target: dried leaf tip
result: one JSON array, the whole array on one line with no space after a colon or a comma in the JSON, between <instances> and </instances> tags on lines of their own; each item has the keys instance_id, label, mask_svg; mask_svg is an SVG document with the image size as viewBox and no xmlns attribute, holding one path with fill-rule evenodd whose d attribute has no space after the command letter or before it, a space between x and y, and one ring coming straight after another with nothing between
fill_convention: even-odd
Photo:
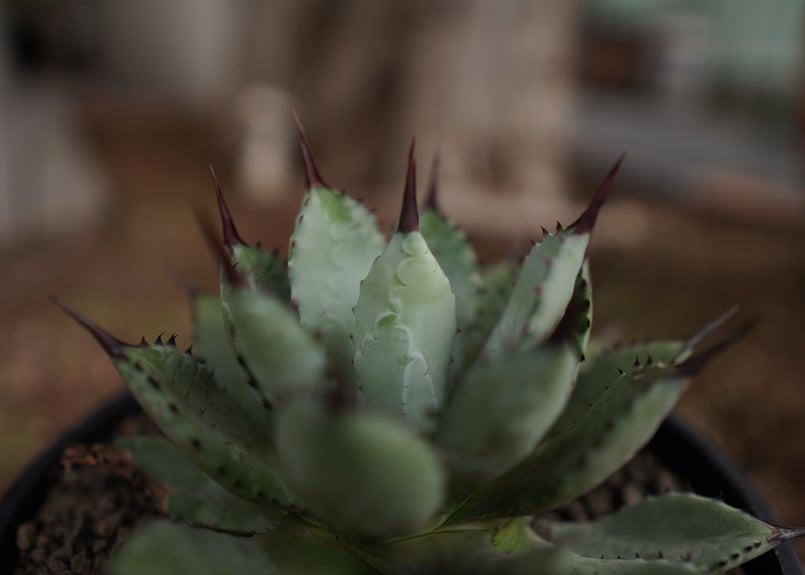
<instances>
[{"instance_id":1,"label":"dried leaf tip","mask_svg":"<svg viewBox=\"0 0 805 575\"><path fill-rule=\"evenodd\" d=\"M692 350L697 347L722 327L739 312L741 306L735 305L713 320L703 326L686 338L683 352Z\"/></svg>"},{"instance_id":2,"label":"dried leaf tip","mask_svg":"<svg viewBox=\"0 0 805 575\"><path fill-rule=\"evenodd\" d=\"M89 332L96 340L110 357L122 357L125 347L133 347L118 339L92 321L81 314L69 305L54 297L52 301L66 313Z\"/></svg>"},{"instance_id":3,"label":"dried leaf tip","mask_svg":"<svg viewBox=\"0 0 805 575\"><path fill-rule=\"evenodd\" d=\"M568 227L573 233L578 234L590 233L594 227L599 213L608 196L616 176L627 154L623 153L619 158L603 180L599 185L590 203L586 209L576 221Z\"/></svg>"},{"instance_id":4,"label":"dried leaf tip","mask_svg":"<svg viewBox=\"0 0 805 575\"><path fill-rule=\"evenodd\" d=\"M730 333L707 349L687 359L676 367L676 372L685 375L694 375L700 372L709 362L713 358L723 352L736 343L749 333L758 323L756 319L750 319L740 325Z\"/></svg>"},{"instance_id":5,"label":"dried leaf tip","mask_svg":"<svg viewBox=\"0 0 805 575\"><path fill-rule=\"evenodd\" d=\"M441 167L441 163L440 154L437 152L434 156L431 165L430 175L428 185L428 190L426 202L427 209L436 212L440 212L439 203L439 186Z\"/></svg>"},{"instance_id":6,"label":"dried leaf tip","mask_svg":"<svg viewBox=\"0 0 805 575\"><path fill-rule=\"evenodd\" d=\"M416 163L414 157L415 139L412 139L408 156L408 163L406 179L399 222L397 231L403 233L407 233L419 230L419 220L416 193Z\"/></svg>"},{"instance_id":7,"label":"dried leaf tip","mask_svg":"<svg viewBox=\"0 0 805 575\"><path fill-rule=\"evenodd\" d=\"M293 113L298 132L299 142L304 161L306 185L308 189L319 187L329 187L324 181L321 176L312 153L311 147L297 110L293 107Z\"/></svg>"},{"instance_id":8,"label":"dried leaf tip","mask_svg":"<svg viewBox=\"0 0 805 575\"><path fill-rule=\"evenodd\" d=\"M199 226L208 246L211 250L215 258L221 266L228 282L233 286L241 286L246 285L246 280L235 268L230 256L226 251L225 246L218 240L214 231L214 227L211 223L209 218L203 212L199 211L196 213Z\"/></svg>"},{"instance_id":9,"label":"dried leaf tip","mask_svg":"<svg viewBox=\"0 0 805 575\"><path fill-rule=\"evenodd\" d=\"M210 164L210 173L215 189L221 223L224 242L227 248L231 250L234 245L239 244L245 244L238 232L235 225L230 211L222 193L222 189L215 173L213 166Z\"/></svg>"}]
</instances>

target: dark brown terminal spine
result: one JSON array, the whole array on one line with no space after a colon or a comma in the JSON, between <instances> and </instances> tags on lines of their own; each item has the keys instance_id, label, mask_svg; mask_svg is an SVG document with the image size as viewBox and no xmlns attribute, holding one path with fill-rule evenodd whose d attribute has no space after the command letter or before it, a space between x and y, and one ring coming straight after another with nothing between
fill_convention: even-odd
<instances>
[{"instance_id":1,"label":"dark brown terminal spine","mask_svg":"<svg viewBox=\"0 0 805 575\"><path fill-rule=\"evenodd\" d=\"M236 244L245 244L237 230L230 211L224 198L220 184L215 173L214 168L210 165L210 172L216 194L222 229L224 244L230 251Z\"/></svg>"},{"instance_id":2,"label":"dark brown terminal spine","mask_svg":"<svg viewBox=\"0 0 805 575\"><path fill-rule=\"evenodd\" d=\"M69 305L54 297L52 301L67 314L88 331L96 340L110 357L122 357L125 349L132 346L123 342L112 335L95 323L81 314Z\"/></svg>"},{"instance_id":3,"label":"dark brown terminal spine","mask_svg":"<svg viewBox=\"0 0 805 575\"><path fill-rule=\"evenodd\" d=\"M305 168L305 173L306 185L308 189L319 187L329 188L321 176L312 153L310 144L300 118L296 109L294 107L293 113L298 132L299 142L303 157Z\"/></svg>"},{"instance_id":4,"label":"dark brown terminal spine","mask_svg":"<svg viewBox=\"0 0 805 575\"><path fill-rule=\"evenodd\" d=\"M416 163L414 157L415 139L412 139L408 156L408 163L406 179L398 228L398 232L407 233L419 230L419 220L416 193Z\"/></svg>"},{"instance_id":5,"label":"dark brown terminal spine","mask_svg":"<svg viewBox=\"0 0 805 575\"><path fill-rule=\"evenodd\" d=\"M590 233L595 225L599 212L606 200L610 191L616 176L627 154L623 153L619 158L604 179L599 185L588 207L574 223L569 226L573 233L578 234Z\"/></svg>"}]
</instances>

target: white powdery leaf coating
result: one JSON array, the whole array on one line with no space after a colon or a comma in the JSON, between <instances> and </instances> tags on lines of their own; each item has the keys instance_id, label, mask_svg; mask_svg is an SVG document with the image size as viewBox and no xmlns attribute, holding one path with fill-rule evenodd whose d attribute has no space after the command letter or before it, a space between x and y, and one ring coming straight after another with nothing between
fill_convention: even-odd
<instances>
[{"instance_id":1,"label":"white powdery leaf coating","mask_svg":"<svg viewBox=\"0 0 805 575\"><path fill-rule=\"evenodd\" d=\"M409 420L426 427L431 427L433 416L443 400L451 342L456 330L455 299L448 280L419 232L395 233L384 252L375 262L363 283L355 312L354 340L356 347L354 362L363 395L368 403L402 414Z\"/></svg>"}]
</instances>

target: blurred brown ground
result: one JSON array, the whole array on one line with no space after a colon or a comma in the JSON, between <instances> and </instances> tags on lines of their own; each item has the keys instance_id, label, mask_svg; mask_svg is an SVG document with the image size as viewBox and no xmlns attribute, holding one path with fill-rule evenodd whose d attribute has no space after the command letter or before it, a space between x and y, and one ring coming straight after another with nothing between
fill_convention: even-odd
<instances>
[{"instance_id":1,"label":"blurred brown ground","mask_svg":"<svg viewBox=\"0 0 805 575\"><path fill-rule=\"evenodd\" d=\"M206 119L189 117L174 110L139 108L122 109L96 102L86 109L86 121L104 167L109 171L116 194L111 217L101 226L52 241L25 245L1 257L0 315L0 489L4 488L40 448L94 405L123 389L119 377L95 342L53 306L48 297L58 295L123 339L134 341L161 333L178 333L180 344L190 340L188 311L178 274L210 289L214 284L213 264L197 231L193 210L198 206L213 207L207 165L229 166L226 147L218 143L215 130ZM805 257L802 234L705 215L677 205L644 203L653 233L644 241L627 249L593 249L592 266L596 295L596 327L617 330L626 340L657 336L685 335L735 303L762 319L758 327L730 352L715 360L695 381L678 411L717 440L748 472L783 523L805 524L805 502L798 488L805 483L805 448L800 441L805 400L801 367L802 341L799 331L805 312ZM243 235L270 247L283 244L289 235L302 189L301 178L286 204L272 209L258 209L231 201ZM512 238L476 237L481 253L487 258L506 253ZM379 208L387 217L397 206L396 198ZM551 223L556 218L547 213L535 226ZM225 186L230 174L218 172Z\"/></svg>"}]
</instances>

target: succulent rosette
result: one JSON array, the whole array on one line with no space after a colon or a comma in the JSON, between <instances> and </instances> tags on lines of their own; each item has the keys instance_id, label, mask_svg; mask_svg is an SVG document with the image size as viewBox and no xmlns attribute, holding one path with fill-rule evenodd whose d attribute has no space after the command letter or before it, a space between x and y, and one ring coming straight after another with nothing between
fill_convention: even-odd
<instances>
[{"instance_id":1,"label":"succulent rosette","mask_svg":"<svg viewBox=\"0 0 805 575\"><path fill-rule=\"evenodd\" d=\"M387 240L370 210L322 180L300 123L307 186L286 259L242 240L216 183L224 241L210 237L220 258L220 294L192 293L194 331L192 351L179 351L174 340L126 345L62 303L63 307L96 336L142 407L165 434L120 439L142 471L169 490L165 520L155 520L133 535L113 560L109 570L116 575L193 573L306 574L423 573L600 575L717 573L741 564L801 532L769 525L722 503L688 493L667 493L585 524L542 520L535 531L532 518L581 496L620 468L648 441L705 361L743 332L742 328L704 350L701 343L729 318L723 317L691 337L659 340L597 351L588 348L592 317L592 292L586 256L598 214L622 161L617 162L576 222L543 235L518 265L508 260L482 269L465 234L439 211L435 178L425 210L418 214L415 164L412 145L398 226Z\"/></svg>"}]
</instances>

